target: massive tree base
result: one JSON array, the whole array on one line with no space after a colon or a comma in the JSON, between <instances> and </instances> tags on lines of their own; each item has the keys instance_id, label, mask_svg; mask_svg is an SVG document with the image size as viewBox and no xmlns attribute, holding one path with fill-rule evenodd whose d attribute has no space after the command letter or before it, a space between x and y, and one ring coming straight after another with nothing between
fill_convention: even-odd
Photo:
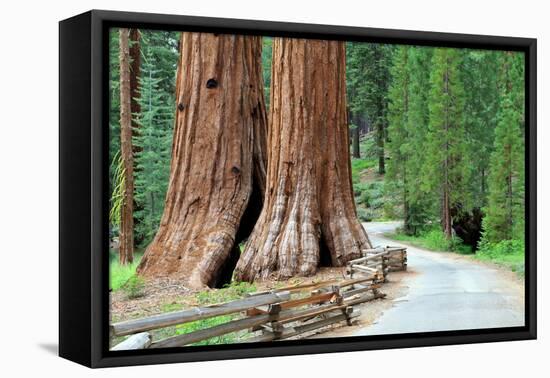
<instances>
[{"instance_id":1,"label":"massive tree base","mask_svg":"<svg viewBox=\"0 0 550 378\"><path fill-rule=\"evenodd\" d=\"M218 286L229 280L238 257L238 242L250 232L252 226L240 223L245 210L248 218L255 218L254 208L260 209L265 187L265 160L266 117L261 68L261 38L252 36L219 35L202 33L182 33L180 57L177 79L177 105L170 178L164 211L158 232L146 251L138 269L139 274L150 277L172 277L191 287Z\"/></svg>"},{"instance_id":2,"label":"massive tree base","mask_svg":"<svg viewBox=\"0 0 550 378\"><path fill-rule=\"evenodd\" d=\"M269 277L283 279L298 275L308 276L314 274L323 262L335 266L343 266L347 261L361 256L361 250L372 247L367 235L357 218L352 191L345 89L345 43L336 41L329 41L275 38L273 44L272 84L269 120L267 188L263 210L237 265L235 272L235 279L250 281Z\"/></svg>"}]
</instances>

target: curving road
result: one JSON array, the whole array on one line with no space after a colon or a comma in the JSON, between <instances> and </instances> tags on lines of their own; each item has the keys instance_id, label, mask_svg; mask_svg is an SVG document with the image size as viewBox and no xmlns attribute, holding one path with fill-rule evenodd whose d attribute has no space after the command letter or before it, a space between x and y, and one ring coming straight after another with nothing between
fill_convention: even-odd
<instances>
[{"instance_id":1,"label":"curving road","mask_svg":"<svg viewBox=\"0 0 550 378\"><path fill-rule=\"evenodd\" d=\"M452 330L524 326L524 307L523 286L513 273L452 253L432 252L406 245L408 253L408 265L410 273L405 275L402 284L408 287L408 293L403 297L394 299L393 307L385 311L372 325L359 329L354 335L369 335ZM390 232L400 225L396 222L376 222L364 224L373 245L404 245L384 237L383 233Z\"/></svg>"}]
</instances>

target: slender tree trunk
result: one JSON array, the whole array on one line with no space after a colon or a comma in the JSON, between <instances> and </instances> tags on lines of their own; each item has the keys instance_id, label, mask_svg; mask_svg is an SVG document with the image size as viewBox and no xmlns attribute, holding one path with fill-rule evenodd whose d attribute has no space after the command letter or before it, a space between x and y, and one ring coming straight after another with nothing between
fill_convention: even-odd
<instances>
[{"instance_id":1,"label":"slender tree trunk","mask_svg":"<svg viewBox=\"0 0 550 378\"><path fill-rule=\"evenodd\" d=\"M139 100L140 96L139 80L141 73L140 69L141 63L140 34L139 29L134 28L129 30L129 47L130 69L130 91L131 107L132 129L132 137L135 138L139 136L139 124L137 121L137 115L141 113L141 108ZM136 144L132 144L132 148L134 156L141 152L142 148ZM134 200L134 213L144 210L142 206ZM138 228L141 221L139 218L134 218L134 227ZM139 245L143 239L134 235L134 242ZM137 164L136 160L134 158L134 172L136 172L136 176L139 176Z\"/></svg>"},{"instance_id":2,"label":"slender tree trunk","mask_svg":"<svg viewBox=\"0 0 550 378\"><path fill-rule=\"evenodd\" d=\"M441 225L446 238L451 240L452 236L452 221L451 212L450 189L450 181L449 177L450 165L450 148L448 139L451 125L450 116L450 110L447 103L444 109L444 122L445 138L447 138L444 147L444 159L442 168L443 172L442 200L441 207ZM444 75L444 93L449 95L449 72L448 65Z\"/></svg>"},{"instance_id":3,"label":"slender tree trunk","mask_svg":"<svg viewBox=\"0 0 550 378\"><path fill-rule=\"evenodd\" d=\"M129 30L121 28L119 31L120 51L119 57L120 69L120 118L121 140L121 153L124 169L124 195L121 213L121 220L119 236L120 242L119 259L121 264L125 264L133 262L134 237L133 230L134 226L133 217L133 193L134 189L133 174L132 127L130 87L129 43Z\"/></svg>"},{"instance_id":4,"label":"slender tree trunk","mask_svg":"<svg viewBox=\"0 0 550 378\"><path fill-rule=\"evenodd\" d=\"M402 162L403 166L403 208L404 228L406 233L410 235L414 233L410 217L410 205L408 197L408 188L407 171L406 166L407 162L405 158Z\"/></svg>"},{"instance_id":5,"label":"slender tree trunk","mask_svg":"<svg viewBox=\"0 0 550 378\"><path fill-rule=\"evenodd\" d=\"M380 119L376 121L376 140L377 144L378 162L378 174L385 174L385 163L384 142L385 138L384 134L385 132L383 123Z\"/></svg>"},{"instance_id":6,"label":"slender tree trunk","mask_svg":"<svg viewBox=\"0 0 550 378\"><path fill-rule=\"evenodd\" d=\"M141 107L139 101L140 96L139 85L139 80L141 73L140 69L141 61L140 38L140 34L139 29L130 29L129 39L130 43L129 53L130 59L130 84L131 106L131 110L132 116L141 112ZM135 117L132 117L133 136L139 135L139 124L136 122ZM134 151L138 150L139 146L134 146Z\"/></svg>"},{"instance_id":7,"label":"slender tree trunk","mask_svg":"<svg viewBox=\"0 0 550 378\"><path fill-rule=\"evenodd\" d=\"M359 127L357 124L356 126L352 131L352 143L353 157L355 158L359 158L361 157L360 152L360 142Z\"/></svg>"},{"instance_id":8,"label":"slender tree trunk","mask_svg":"<svg viewBox=\"0 0 550 378\"><path fill-rule=\"evenodd\" d=\"M442 217L442 225L445 236L449 241L452 237L452 219L451 214L449 193L446 185L443 192Z\"/></svg>"},{"instance_id":9,"label":"slender tree trunk","mask_svg":"<svg viewBox=\"0 0 550 378\"><path fill-rule=\"evenodd\" d=\"M344 42L279 38L273 40L273 55L269 119L267 188L264 207L235 270L235 279L251 281L272 276L282 279L297 275L310 275L315 273L322 261L326 261L335 266L340 266L352 259L361 256L361 250L371 246L366 233L357 218L352 193L348 126L346 120L345 73L345 46Z\"/></svg>"},{"instance_id":10,"label":"slender tree trunk","mask_svg":"<svg viewBox=\"0 0 550 378\"><path fill-rule=\"evenodd\" d=\"M267 126L261 67L261 51L262 41L260 37L184 32L181 38L176 92L177 104L170 176L164 211L157 234L147 249L137 272L148 277L174 277L193 287L218 286L229 278L238 257L238 242L243 238L254 219L242 222L243 214L254 214L254 208L261 209L262 193L265 187L265 138Z\"/></svg>"}]
</instances>

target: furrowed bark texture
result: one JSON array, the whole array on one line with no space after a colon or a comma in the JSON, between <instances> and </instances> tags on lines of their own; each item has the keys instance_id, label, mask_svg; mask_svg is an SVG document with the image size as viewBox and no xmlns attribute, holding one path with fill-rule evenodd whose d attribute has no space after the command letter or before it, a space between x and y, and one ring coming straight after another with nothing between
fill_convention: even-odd
<instances>
[{"instance_id":1,"label":"furrowed bark texture","mask_svg":"<svg viewBox=\"0 0 550 378\"><path fill-rule=\"evenodd\" d=\"M121 139L121 153L124 169L124 196L121 211L121 220L119 236L120 245L119 250L119 260L121 264L125 264L133 262L134 239L133 227L134 229L133 214L133 193L134 189L133 172L134 168L132 142L132 121L131 112L130 79L129 44L129 33L128 29L121 28L119 31L120 50L119 54L120 74L120 117Z\"/></svg>"},{"instance_id":2,"label":"furrowed bark texture","mask_svg":"<svg viewBox=\"0 0 550 378\"><path fill-rule=\"evenodd\" d=\"M275 38L273 44L272 80L269 120L267 186L265 202L260 217L236 267L235 274L236 279L250 281L270 276L281 279L297 275L313 275L322 261L329 261L332 266L340 266L361 255L361 250L371 246L367 234L357 219L352 190L345 89L345 46L343 42L279 38Z\"/></svg>"},{"instance_id":3,"label":"furrowed bark texture","mask_svg":"<svg viewBox=\"0 0 550 378\"><path fill-rule=\"evenodd\" d=\"M238 254L236 235L253 191L265 187L265 139L267 124L261 70L261 37L221 35L201 33L182 33L180 45L180 59L177 76L176 115L170 177L164 211L159 229L153 241L147 249L138 269L139 274L152 277L171 277L180 279L192 287L216 286L234 267ZM261 206L262 194L254 194L260 201L254 206Z\"/></svg>"},{"instance_id":4,"label":"furrowed bark texture","mask_svg":"<svg viewBox=\"0 0 550 378\"><path fill-rule=\"evenodd\" d=\"M139 101L140 93L139 88L140 68L141 62L140 39L140 30L135 28L130 30L129 35L129 40L130 44L129 48L130 64L130 82L131 114L133 116L141 112L141 107ZM139 125L132 116L132 129L134 136L139 136ZM133 145L134 152L139 152L141 151L140 147Z\"/></svg>"},{"instance_id":5,"label":"furrowed bark texture","mask_svg":"<svg viewBox=\"0 0 550 378\"><path fill-rule=\"evenodd\" d=\"M132 137L135 138L140 136L139 127L137 120L138 115L141 113L141 107L139 101L140 96L139 79L141 75L140 69L141 63L141 54L140 41L141 37L139 29L129 29L129 32L130 84L130 92L132 127ZM143 206L134 200L133 207L134 213L136 213L143 210ZM142 148L136 144L132 144L132 149L134 156L142 152ZM134 174L139 178L139 168L135 158L134 161ZM139 244L143 241L141 237L134 235L134 243ZM135 228L139 227L141 220L140 218L134 218L134 226Z\"/></svg>"}]
</instances>

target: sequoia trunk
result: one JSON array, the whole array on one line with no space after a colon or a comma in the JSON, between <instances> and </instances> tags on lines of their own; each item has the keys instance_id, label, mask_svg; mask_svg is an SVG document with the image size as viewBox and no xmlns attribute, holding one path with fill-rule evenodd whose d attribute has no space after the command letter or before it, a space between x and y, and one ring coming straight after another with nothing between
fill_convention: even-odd
<instances>
[{"instance_id":1,"label":"sequoia trunk","mask_svg":"<svg viewBox=\"0 0 550 378\"><path fill-rule=\"evenodd\" d=\"M261 50L262 42L260 37L184 32L181 37L176 96L177 104L170 176L164 211L156 236L147 249L138 268L140 274L152 277L169 276L180 279L191 287L218 286L229 277L238 257L238 241L247 235L247 230L240 227L242 218L248 205L253 208L247 211L247 216L254 217L254 207L260 209L265 185L265 141L267 124L261 70Z\"/></svg>"},{"instance_id":2,"label":"sequoia trunk","mask_svg":"<svg viewBox=\"0 0 550 378\"><path fill-rule=\"evenodd\" d=\"M236 279L251 281L272 275L281 280L296 275L310 275L315 273L322 261L338 267L352 259L361 256L361 250L371 246L366 233L356 216L351 181L348 125L346 121L345 46L344 42L279 38L273 40L273 54L269 121L267 186L265 201L260 217L236 267L235 274Z\"/></svg>"},{"instance_id":3,"label":"sequoia trunk","mask_svg":"<svg viewBox=\"0 0 550 378\"><path fill-rule=\"evenodd\" d=\"M130 81L129 42L129 33L128 29L121 28L119 32L120 51L119 53L120 75L120 118L121 140L121 154L124 170L124 194L121 211L121 216L119 238L120 243L119 252L119 259L121 264L133 263L134 235L133 230L134 226L133 217L133 193L134 189L133 172L132 127Z\"/></svg>"}]
</instances>

